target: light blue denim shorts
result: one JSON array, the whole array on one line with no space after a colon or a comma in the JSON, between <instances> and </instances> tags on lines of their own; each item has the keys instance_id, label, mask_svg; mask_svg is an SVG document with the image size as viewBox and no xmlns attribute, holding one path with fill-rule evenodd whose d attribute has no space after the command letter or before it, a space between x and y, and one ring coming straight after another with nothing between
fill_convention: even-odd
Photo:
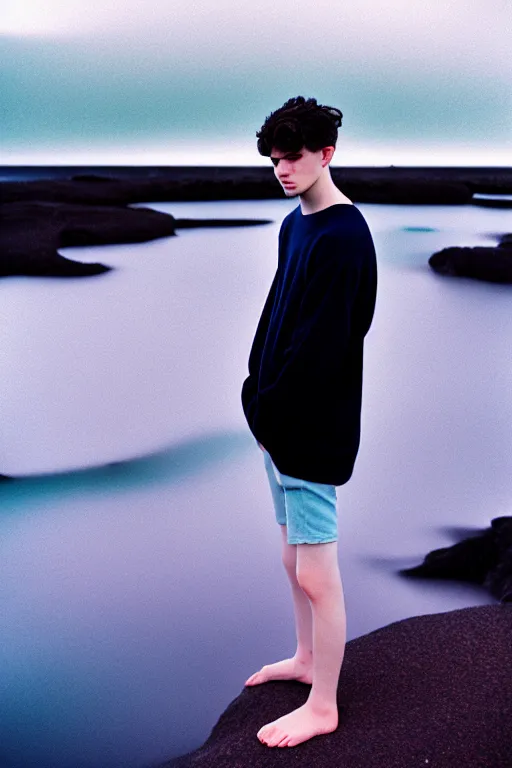
<instances>
[{"instance_id":1,"label":"light blue denim shorts","mask_svg":"<svg viewBox=\"0 0 512 768\"><path fill-rule=\"evenodd\" d=\"M336 486L332 485L313 482L300 479L281 473L273 463L269 454L265 449L264 454L264 460L273 500L277 522L281 525L287 525L287 540L289 544L316 543L325 543L334 541L338 539Z\"/></svg>"}]
</instances>

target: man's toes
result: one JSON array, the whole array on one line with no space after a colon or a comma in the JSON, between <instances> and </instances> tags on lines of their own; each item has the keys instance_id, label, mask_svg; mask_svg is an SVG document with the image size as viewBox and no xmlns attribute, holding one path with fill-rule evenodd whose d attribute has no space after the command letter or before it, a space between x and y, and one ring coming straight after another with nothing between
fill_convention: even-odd
<instances>
[{"instance_id":1,"label":"man's toes","mask_svg":"<svg viewBox=\"0 0 512 768\"><path fill-rule=\"evenodd\" d=\"M271 740L274 730L274 726L270 724L270 725L267 724L260 729L257 734L258 739L263 742L268 744Z\"/></svg>"},{"instance_id":2,"label":"man's toes","mask_svg":"<svg viewBox=\"0 0 512 768\"><path fill-rule=\"evenodd\" d=\"M268 741L268 746L273 747L278 746L283 739L287 738L287 734L281 730L279 729L273 734L272 738Z\"/></svg>"}]
</instances>

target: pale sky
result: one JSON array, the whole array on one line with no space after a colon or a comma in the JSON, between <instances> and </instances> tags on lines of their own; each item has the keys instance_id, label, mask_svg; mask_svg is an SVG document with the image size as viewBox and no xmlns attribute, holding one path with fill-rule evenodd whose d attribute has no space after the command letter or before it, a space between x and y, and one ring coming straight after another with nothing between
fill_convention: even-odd
<instances>
[{"instance_id":1,"label":"pale sky","mask_svg":"<svg viewBox=\"0 0 512 768\"><path fill-rule=\"evenodd\" d=\"M0 120L0 163L223 164L269 164L257 154L255 134L268 114L293 95L315 96L319 102L340 108L344 115L333 165L512 165L512 3L508 0L433 0L429 2L360 0L333 8L332 0L297 1L291 6L265 0L249 5L231 0L173 3L156 0L150 5L132 0L8 0L4 0L0 23L0 93L4 107Z\"/></svg>"}]
</instances>

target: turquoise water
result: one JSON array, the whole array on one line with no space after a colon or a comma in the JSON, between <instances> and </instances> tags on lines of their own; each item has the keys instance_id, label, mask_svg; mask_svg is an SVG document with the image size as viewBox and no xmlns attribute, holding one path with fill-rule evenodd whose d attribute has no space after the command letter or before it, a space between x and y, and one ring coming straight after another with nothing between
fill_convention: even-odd
<instances>
[{"instance_id":1,"label":"turquoise water","mask_svg":"<svg viewBox=\"0 0 512 768\"><path fill-rule=\"evenodd\" d=\"M185 753L203 743L218 718L253 671L294 651L293 611L261 453L245 423L240 397L251 341L275 269L280 221L298 202L290 200L159 203L150 207L184 217L253 217L274 221L259 227L177 231L179 235L142 244L61 249L70 258L108 263L116 269L95 278L68 280L16 277L0 280L1 417L0 472L18 479L0 484L1 606L0 765L4 768L136 768ZM373 234L380 268L375 318L366 340L361 446L352 480L338 489L340 566L347 610L348 640L402 618L493 602L488 593L463 585L404 581L394 571L419 562L428 550L451 544L450 527L485 527L493 517L510 513L512 287L438 276L426 265L429 255L443 246L489 244L496 233L512 231L512 212L465 206L387 206L359 204Z\"/></svg>"}]
</instances>

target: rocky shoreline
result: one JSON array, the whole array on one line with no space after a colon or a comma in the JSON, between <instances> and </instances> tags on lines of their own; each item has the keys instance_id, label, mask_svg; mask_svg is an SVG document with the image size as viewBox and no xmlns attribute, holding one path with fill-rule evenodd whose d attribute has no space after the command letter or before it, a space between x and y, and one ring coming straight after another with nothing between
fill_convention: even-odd
<instances>
[{"instance_id":1,"label":"rocky shoreline","mask_svg":"<svg viewBox=\"0 0 512 768\"><path fill-rule=\"evenodd\" d=\"M5 181L0 184L1 202L17 202L30 199L106 205L125 205L131 202L183 201L245 199L282 199L284 195L271 167L180 167L130 168L105 166L79 172L68 177L44 178L32 181ZM474 194L512 195L512 168L474 168L336 167L331 167L331 174L334 182L353 202L389 204L420 204L457 205L470 203Z\"/></svg>"},{"instance_id":2,"label":"rocky shoreline","mask_svg":"<svg viewBox=\"0 0 512 768\"><path fill-rule=\"evenodd\" d=\"M161 764L158 768L208 768L230 766L265 768L275 751L279 751L280 764L307 768L349 766L353 768L407 768L414 765L431 765L440 768L509 768L512 737L512 677L512 516L494 517L489 528L478 530L455 530L456 537L463 536L456 544L427 553L422 564L397 571L406 579L453 580L482 586L500 601L500 605L479 606L407 618L390 624L346 643L338 690L339 724L337 730L294 747L291 755L288 749L268 751L255 736L261 726L304 704L311 686L295 681L275 681L251 688L244 688L221 715L205 743L195 751Z\"/></svg>"},{"instance_id":3,"label":"rocky shoreline","mask_svg":"<svg viewBox=\"0 0 512 768\"><path fill-rule=\"evenodd\" d=\"M270 220L228 219L224 220L204 219L177 219L169 214L142 207L132 208L121 205L102 205L29 199L24 201L0 205L0 277L11 275L27 275L45 277L85 277L109 271L111 267L102 263L85 263L68 258L58 253L58 249L64 247L101 245L144 242L161 237L174 236L177 228L229 226L247 226L270 223Z\"/></svg>"},{"instance_id":4,"label":"rocky shoreline","mask_svg":"<svg viewBox=\"0 0 512 768\"><path fill-rule=\"evenodd\" d=\"M112 268L102 263L83 264L58 254L60 247L140 242L176 234L176 228L199 226L245 226L270 223L266 220L227 219L217 220L176 219L171 215L140 207L142 202L259 199L282 199L284 194L271 168L174 167L176 168L104 169L100 172L79 173L67 178L45 178L23 181L5 181L0 184L0 276L15 275L85 277L108 271ZM512 200L475 199L474 194L512 194L512 169L430 168L391 168L331 168L333 180L356 203L400 204L512 206ZM449 248L431 256L429 263L433 271L452 276L468 276L495 282L512 283L511 235L504 232L497 247Z\"/></svg>"},{"instance_id":5,"label":"rocky shoreline","mask_svg":"<svg viewBox=\"0 0 512 768\"><path fill-rule=\"evenodd\" d=\"M407 768L415 766L442 768L509 768L512 742L512 642L512 604L467 607L446 612L416 616L392 623L346 643L337 696L339 723L335 732L318 736L291 748L267 747L255 736L262 726L303 705L312 687L298 681L273 681L243 689L220 716L204 744L194 751L160 764L158 768L266 768L272 764L297 768Z\"/></svg>"}]
</instances>

